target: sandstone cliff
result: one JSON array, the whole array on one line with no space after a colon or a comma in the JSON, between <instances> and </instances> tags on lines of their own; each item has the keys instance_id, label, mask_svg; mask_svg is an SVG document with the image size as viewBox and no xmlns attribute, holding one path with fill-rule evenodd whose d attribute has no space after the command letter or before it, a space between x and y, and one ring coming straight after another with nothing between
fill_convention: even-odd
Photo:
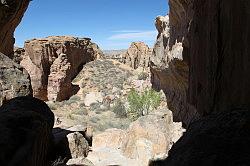
<instances>
[{"instance_id":1,"label":"sandstone cliff","mask_svg":"<svg viewBox=\"0 0 250 166\"><path fill-rule=\"evenodd\" d=\"M250 34L249 36L250 16L249 10L250 5L249 1L220 0L214 0L210 1L202 0L190 0L186 1L182 0L170 0L170 13L175 14L171 16L170 23L180 16L177 11L183 11L184 17L184 22L190 22L185 35L184 36L182 57L187 63L189 67L189 79L187 95L187 101L198 113L201 118L198 121L191 123L183 137L174 145L170 152L168 159L150 164L153 165L166 165L173 166L178 165L183 166L202 165L226 165L230 166L249 165L249 139L250 135L249 131L250 104L249 100L250 94L250 90L249 86L250 80L249 70L250 66L249 52ZM193 10L189 11L189 6L193 6ZM193 13L193 17L188 15L189 12Z\"/></svg>"},{"instance_id":2,"label":"sandstone cliff","mask_svg":"<svg viewBox=\"0 0 250 166\"><path fill-rule=\"evenodd\" d=\"M192 121L198 117L196 110L187 102L188 78L189 67L186 59L183 55L184 50L185 46L187 31L186 27L187 27L185 18L186 12L175 10L171 11L169 16L160 16L156 18L155 24L158 31L157 41L156 41L150 63L150 67L152 75L151 80L154 88L159 89L163 89L166 95L168 102L169 108L173 111L174 121L183 121L184 125L188 125ZM172 5L177 5L177 9L182 8L181 4L170 1L170 6L173 7Z\"/></svg>"},{"instance_id":3,"label":"sandstone cliff","mask_svg":"<svg viewBox=\"0 0 250 166\"><path fill-rule=\"evenodd\" d=\"M34 91L34 96L40 99L45 100L61 101L67 99L78 91L71 83L71 82L82 69L83 65L100 57L102 54L97 45L93 43L87 38L77 38L66 36L55 36L42 39L36 39L30 40L25 42L25 53L20 63L29 73L31 77L32 86Z\"/></svg>"},{"instance_id":4,"label":"sandstone cliff","mask_svg":"<svg viewBox=\"0 0 250 166\"><path fill-rule=\"evenodd\" d=\"M14 44L15 43L14 34L15 28L17 27L21 20L23 16L23 15L27 8L29 4L30 0L11 0L13 1L5 0L1 0L0 3L0 52L1 52L11 58L12 58L13 54Z\"/></svg>"},{"instance_id":5,"label":"sandstone cliff","mask_svg":"<svg viewBox=\"0 0 250 166\"><path fill-rule=\"evenodd\" d=\"M128 65L134 69L137 69L138 67L142 67L144 68L149 66L149 62L152 51L145 43L141 42L133 42L130 47L127 51L126 53L122 54L122 62Z\"/></svg>"}]
</instances>

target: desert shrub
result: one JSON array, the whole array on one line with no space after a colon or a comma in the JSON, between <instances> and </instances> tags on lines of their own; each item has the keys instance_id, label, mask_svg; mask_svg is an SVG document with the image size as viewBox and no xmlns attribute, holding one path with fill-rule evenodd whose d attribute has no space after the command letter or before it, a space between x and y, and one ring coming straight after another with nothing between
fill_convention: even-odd
<instances>
[{"instance_id":1,"label":"desert shrub","mask_svg":"<svg viewBox=\"0 0 250 166\"><path fill-rule=\"evenodd\" d=\"M100 111L101 109L100 110L101 104L102 103L92 103L90 106L90 111Z\"/></svg>"},{"instance_id":2,"label":"desert shrub","mask_svg":"<svg viewBox=\"0 0 250 166\"><path fill-rule=\"evenodd\" d=\"M138 74L138 80L146 80L149 76L150 75L146 72L142 72Z\"/></svg>"},{"instance_id":3,"label":"desert shrub","mask_svg":"<svg viewBox=\"0 0 250 166\"><path fill-rule=\"evenodd\" d=\"M80 107L76 109L71 113L78 115L88 115L88 110L87 109L83 107Z\"/></svg>"},{"instance_id":4,"label":"desert shrub","mask_svg":"<svg viewBox=\"0 0 250 166\"><path fill-rule=\"evenodd\" d=\"M113 109L112 110L116 115L118 118L127 118L127 114L126 109L122 101L121 100L117 100L114 105Z\"/></svg>"},{"instance_id":5,"label":"desert shrub","mask_svg":"<svg viewBox=\"0 0 250 166\"><path fill-rule=\"evenodd\" d=\"M74 120L74 117L72 113L70 112L69 112L66 117L68 119Z\"/></svg>"},{"instance_id":6,"label":"desert shrub","mask_svg":"<svg viewBox=\"0 0 250 166\"><path fill-rule=\"evenodd\" d=\"M71 99L68 100L75 101L79 101L81 98L79 96L75 95L69 98Z\"/></svg>"},{"instance_id":7,"label":"desert shrub","mask_svg":"<svg viewBox=\"0 0 250 166\"><path fill-rule=\"evenodd\" d=\"M148 89L141 93L141 94L135 90L133 89L129 92L128 97L129 107L128 112L128 116L131 120L135 120L142 116L149 114L149 112L155 109L160 105L161 99L160 93L155 91L152 89Z\"/></svg>"}]
</instances>

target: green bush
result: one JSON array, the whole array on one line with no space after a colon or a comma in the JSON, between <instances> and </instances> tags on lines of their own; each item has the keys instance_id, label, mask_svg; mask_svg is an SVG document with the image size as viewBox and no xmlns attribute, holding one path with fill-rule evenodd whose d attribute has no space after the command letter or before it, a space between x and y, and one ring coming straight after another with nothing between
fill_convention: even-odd
<instances>
[{"instance_id":1,"label":"green bush","mask_svg":"<svg viewBox=\"0 0 250 166\"><path fill-rule=\"evenodd\" d=\"M152 89L148 89L141 93L141 94L136 91L136 90L133 89L129 92L128 96L129 108L128 113L128 117L133 120L135 120L142 116L149 114L149 112L155 109L160 105L161 99L160 93L155 91Z\"/></svg>"},{"instance_id":2,"label":"green bush","mask_svg":"<svg viewBox=\"0 0 250 166\"><path fill-rule=\"evenodd\" d=\"M127 114L126 109L124 105L121 100L118 99L115 103L113 109L112 109L114 113L115 113L118 118L127 118Z\"/></svg>"}]
</instances>

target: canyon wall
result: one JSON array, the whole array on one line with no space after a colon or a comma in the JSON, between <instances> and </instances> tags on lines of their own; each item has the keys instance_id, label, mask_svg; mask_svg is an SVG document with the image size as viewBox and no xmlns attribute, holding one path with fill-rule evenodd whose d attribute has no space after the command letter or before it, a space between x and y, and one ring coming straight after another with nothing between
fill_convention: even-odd
<instances>
[{"instance_id":1,"label":"canyon wall","mask_svg":"<svg viewBox=\"0 0 250 166\"><path fill-rule=\"evenodd\" d=\"M249 86L250 80L250 59L249 52L250 34L249 30L250 26L250 2L242 0L237 1L233 0L213 0L209 1L203 0L194 0L192 6L192 1L171 0L170 3L170 13L182 10L179 5L173 6L173 4L190 4L193 8L193 17L188 27L188 32L183 43L183 58L187 63L189 67L187 102L195 108L200 116L199 120L190 124L182 138L173 146L169 153L169 157L164 161L153 162L151 165L187 166L198 165L225 165L232 166L249 164L249 148L250 128L249 124L250 120L250 104L249 100L250 94L250 90ZM188 7L183 9L187 11Z\"/></svg>"},{"instance_id":2,"label":"canyon wall","mask_svg":"<svg viewBox=\"0 0 250 166\"><path fill-rule=\"evenodd\" d=\"M192 7L192 3L185 1L179 1L169 0L170 11L169 15L165 16L158 16L155 21L156 29L158 30L158 34L156 44L155 44L152 57L150 58L151 62L150 64L152 76L151 81L155 89L163 89L166 95L168 102L169 108L173 111L174 121L182 121L185 126L186 126L199 117L195 107L189 104L187 100L188 82L189 76L188 57L185 53L189 45L187 37L189 24L191 20L193 12Z\"/></svg>"},{"instance_id":3,"label":"canyon wall","mask_svg":"<svg viewBox=\"0 0 250 166\"><path fill-rule=\"evenodd\" d=\"M11 0L13 1L7 0L1 0L0 3L0 52L6 55L11 58L12 58L13 54L15 40L14 37L14 32L19 23L20 23L24 13L26 10L29 4L30 0Z\"/></svg>"},{"instance_id":4,"label":"canyon wall","mask_svg":"<svg viewBox=\"0 0 250 166\"><path fill-rule=\"evenodd\" d=\"M250 90L249 85L250 81L250 77L249 73L250 69L250 49L249 45L250 41L250 34L249 30L250 26L250 15L249 10L250 6L250 2L241 0L237 2L233 0L215 0L211 1L199 0L195 0L194 7L195 14L191 25L189 34L190 46L186 53L190 60L189 95L189 102L193 105L195 105L199 113L203 115L211 114L211 112L218 112L236 109L250 109L250 104L249 100L250 96Z\"/></svg>"},{"instance_id":5,"label":"canyon wall","mask_svg":"<svg viewBox=\"0 0 250 166\"><path fill-rule=\"evenodd\" d=\"M0 3L0 105L4 103L5 101L15 97L20 96L32 95L32 90L29 75L25 69L11 60L10 58L13 58L14 53L13 52L15 39L14 38L14 31L22 19L23 15L27 8L30 1L28 0L1 0Z\"/></svg>"}]
</instances>

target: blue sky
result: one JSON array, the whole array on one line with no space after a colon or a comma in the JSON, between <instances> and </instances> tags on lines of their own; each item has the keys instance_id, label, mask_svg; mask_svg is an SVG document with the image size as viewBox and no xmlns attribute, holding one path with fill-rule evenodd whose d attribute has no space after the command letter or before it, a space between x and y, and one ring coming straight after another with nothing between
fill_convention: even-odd
<instances>
[{"instance_id":1,"label":"blue sky","mask_svg":"<svg viewBox=\"0 0 250 166\"><path fill-rule=\"evenodd\" d=\"M56 35L69 35L79 37L89 37L103 49L127 49L132 41L143 41L151 46L154 44L157 33L154 24L154 19L159 15L166 15L168 11L168 7L167 0L32 0L30 5L21 23L18 27L15 33L16 45L22 47L25 40L35 38L39 38Z\"/></svg>"}]
</instances>

